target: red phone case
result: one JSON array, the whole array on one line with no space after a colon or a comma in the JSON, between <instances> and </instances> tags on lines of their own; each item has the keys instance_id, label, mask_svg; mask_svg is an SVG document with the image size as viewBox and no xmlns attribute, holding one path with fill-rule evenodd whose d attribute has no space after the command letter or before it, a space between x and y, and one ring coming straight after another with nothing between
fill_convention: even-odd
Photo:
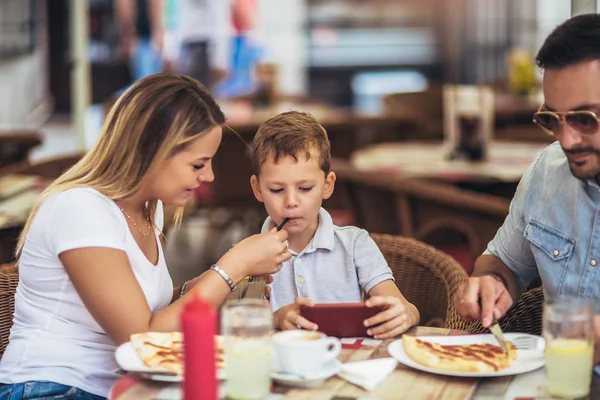
<instances>
[{"instance_id":1,"label":"red phone case","mask_svg":"<svg viewBox=\"0 0 600 400\"><path fill-rule=\"evenodd\" d=\"M308 320L317 324L319 331L325 333L326 335L340 338L349 337L368 337L367 328L363 325L364 320L377 314L383 309L380 307L375 307L369 308L363 303L333 303L329 304L317 304L313 307L301 306L301 315Z\"/></svg>"}]
</instances>

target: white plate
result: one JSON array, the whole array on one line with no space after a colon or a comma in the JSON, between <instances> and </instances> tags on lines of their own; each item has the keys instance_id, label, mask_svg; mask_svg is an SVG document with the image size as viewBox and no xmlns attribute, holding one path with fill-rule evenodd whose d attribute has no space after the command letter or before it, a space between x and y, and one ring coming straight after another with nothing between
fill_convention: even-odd
<instances>
[{"instance_id":1,"label":"white plate","mask_svg":"<svg viewBox=\"0 0 600 400\"><path fill-rule=\"evenodd\" d=\"M172 382L182 382L184 376L180 375L166 375L160 374L145 365L131 344L130 341L119 346L116 351L115 356L117 363L124 371L145 371L139 374L144 378L157 381ZM217 377L220 381L226 379L226 369L217 369Z\"/></svg>"},{"instance_id":2,"label":"white plate","mask_svg":"<svg viewBox=\"0 0 600 400\"><path fill-rule=\"evenodd\" d=\"M401 363L405 365L423 371L443 375L463 377L494 377L520 374L538 369L544 366L544 339L538 336L516 333L508 333L504 335L505 339L511 341L518 337L528 336L536 339L537 343L536 348L531 350L517 350L517 357L509 368L494 372L458 372L435 369L420 364L410 358L405 351L401 339L392 342L388 347L389 354ZM498 344L492 334L487 335L444 336L424 336L418 338L443 345L460 345L482 343Z\"/></svg>"},{"instance_id":3,"label":"white plate","mask_svg":"<svg viewBox=\"0 0 600 400\"><path fill-rule=\"evenodd\" d=\"M319 371L304 378L297 375L280 372L275 372L271 375L273 379L281 385L299 387L307 388L314 387L321 385L323 381L335 375L341 371L342 367L342 363L338 359L333 359L322 366Z\"/></svg>"}]
</instances>

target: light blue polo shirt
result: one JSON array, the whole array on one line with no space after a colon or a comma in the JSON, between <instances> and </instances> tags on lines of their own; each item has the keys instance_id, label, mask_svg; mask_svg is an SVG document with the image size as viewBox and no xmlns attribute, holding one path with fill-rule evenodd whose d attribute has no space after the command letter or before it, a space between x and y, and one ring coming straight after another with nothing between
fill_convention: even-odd
<instances>
[{"instance_id":1,"label":"light blue polo shirt","mask_svg":"<svg viewBox=\"0 0 600 400\"><path fill-rule=\"evenodd\" d=\"M361 288L368 293L374 286L386 280L394 279L392 272L378 247L366 231L353 226L339 227L334 225L331 216L325 209L321 208L319 214L319 224L314 236L305 249L298 253L292 253L292 258L283 264L282 270L273 275L275 281L270 285L272 290L270 300L273 311L294 302L297 297L307 297L318 303L361 302ZM263 224L262 232L267 232L276 225L269 216Z\"/></svg>"}]
</instances>

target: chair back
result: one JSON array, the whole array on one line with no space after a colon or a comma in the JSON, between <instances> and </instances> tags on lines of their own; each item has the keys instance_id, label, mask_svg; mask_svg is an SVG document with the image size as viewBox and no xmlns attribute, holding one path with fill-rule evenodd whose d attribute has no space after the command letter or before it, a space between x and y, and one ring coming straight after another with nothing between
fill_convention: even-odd
<instances>
[{"instance_id":1,"label":"chair back","mask_svg":"<svg viewBox=\"0 0 600 400\"><path fill-rule=\"evenodd\" d=\"M0 132L0 168L10 165L13 165L28 161L30 152L42 143L42 137L40 133L36 131L9 131L7 132Z\"/></svg>"},{"instance_id":2,"label":"chair back","mask_svg":"<svg viewBox=\"0 0 600 400\"><path fill-rule=\"evenodd\" d=\"M535 287L523 293L516 305L512 308L498 321L503 331L503 332L524 333L538 335L542 335L542 319L544 299L544 295L542 287ZM472 333L489 333L489 330L481 325L481 321L465 322L457 313L454 308L452 313L449 317L448 322L448 328L468 331Z\"/></svg>"},{"instance_id":3,"label":"chair back","mask_svg":"<svg viewBox=\"0 0 600 400\"><path fill-rule=\"evenodd\" d=\"M508 214L510 201L504 198L457 187L446 182L384 173L356 168L346 160L334 158L332 165L337 177L336 184L336 192L345 199L347 206L352 212L356 225L370 232L380 232L411 237L439 248L457 249L461 251L464 246L467 260L464 267L469 271L475 258L482 254Z\"/></svg>"},{"instance_id":4,"label":"chair back","mask_svg":"<svg viewBox=\"0 0 600 400\"><path fill-rule=\"evenodd\" d=\"M383 254L394 275L396 285L404 296L419 309L421 319L419 325L445 327L448 316L455 315L452 311L454 294L458 287L468 279L464 270L454 259L442 252L420 241L406 237L372 233L371 236Z\"/></svg>"},{"instance_id":5,"label":"chair back","mask_svg":"<svg viewBox=\"0 0 600 400\"><path fill-rule=\"evenodd\" d=\"M8 344L9 340L10 331L13 324L14 304L14 298L19 279L18 272L18 267L14 264L5 264L0 266L0 360Z\"/></svg>"},{"instance_id":6,"label":"chair back","mask_svg":"<svg viewBox=\"0 0 600 400\"><path fill-rule=\"evenodd\" d=\"M382 100L385 114L392 115L405 114L413 116L417 124L417 138L422 140L425 139L442 139L443 135L443 106L442 85L433 85L423 91L403 93L393 93L383 96Z\"/></svg>"}]
</instances>

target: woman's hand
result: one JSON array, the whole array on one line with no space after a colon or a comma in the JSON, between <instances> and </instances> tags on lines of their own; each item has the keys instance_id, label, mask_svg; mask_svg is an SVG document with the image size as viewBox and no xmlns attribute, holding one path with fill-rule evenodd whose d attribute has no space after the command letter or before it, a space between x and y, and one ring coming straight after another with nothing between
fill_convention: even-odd
<instances>
[{"instance_id":1,"label":"woman's hand","mask_svg":"<svg viewBox=\"0 0 600 400\"><path fill-rule=\"evenodd\" d=\"M366 302L367 307L381 307L384 309L376 315L364 321L364 325L368 328L367 333L377 339L385 339L394 337L404 332L409 328L416 323L410 309L402 302L400 298L393 296L375 296L368 299Z\"/></svg>"},{"instance_id":2,"label":"woman's hand","mask_svg":"<svg viewBox=\"0 0 600 400\"><path fill-rule=\"evenodd\" d=\"M217 264L228 272L234 281L238 282L246 276L262 276L272 274L277 272L282 268L282 263L290 259L292 255L288 250L288 245L286 240L288 235L285 230L277 231L275 228L269 232L253 235L239 242L226 253ZM231 270L235 268L235 272L232 276Z\"/></svg>"},{"instance_id":3,"label":"woman's hand","mask_svg":"<svg viewBox=\"0 0 600 400\"><path fill-rule=\"evenodd\" d=\"M314 307L314 302L308 298L304 297L297 297L295 302L279 308L274 314L275 325L283 330L302 329L313 330L317 330L318 328L317 324L309 321L300 315L300 311L302 306Z\"/></svg>"}]
</instances>

